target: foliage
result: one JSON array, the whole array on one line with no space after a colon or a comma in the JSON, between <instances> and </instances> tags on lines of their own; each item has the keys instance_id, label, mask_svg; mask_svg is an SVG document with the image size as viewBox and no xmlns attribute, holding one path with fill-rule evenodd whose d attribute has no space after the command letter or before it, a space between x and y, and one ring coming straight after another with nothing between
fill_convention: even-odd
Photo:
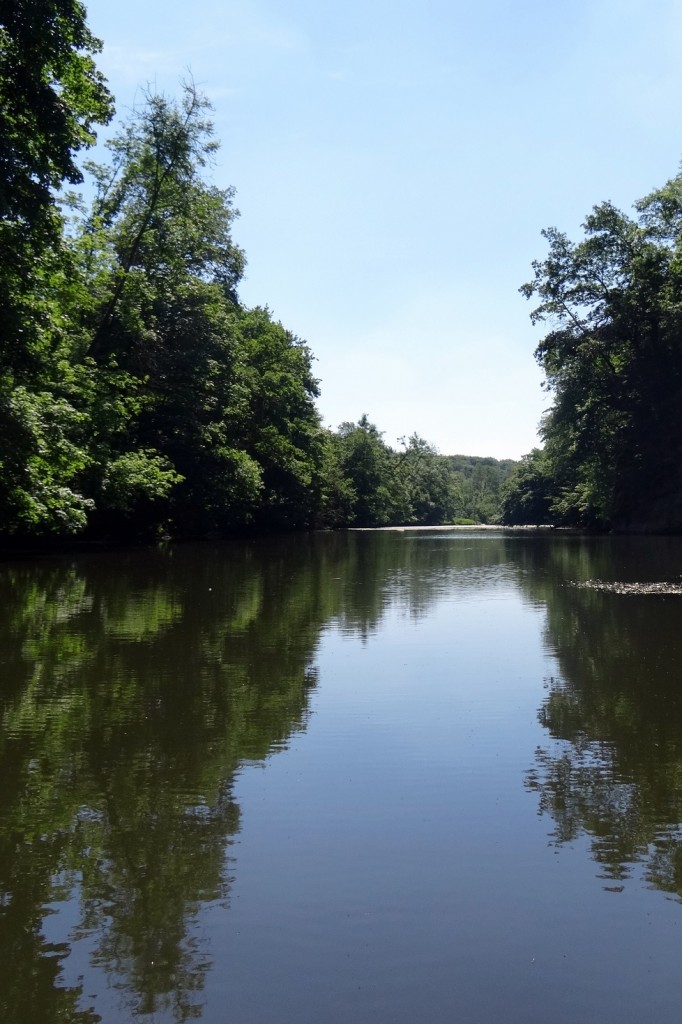
<instances>
[{"instance_id":1,"label":"foliage","mask_svg":"<svg viewBox=\"0 0 682 1024\"><path fill-rule=\"evenodd\" d=\"M167 497L171 487L182 479L171 467L167 459L149 450L140 450L132 452L127 452L110 461L106 467L103 485L111 508L129 512L141 495L154 501Z\"/></svg>"},{"instance_id":2,"label":"foliage","mask_svg":"<svg viewBox=\"0 0 682 1024\"><path fill-rule=\"evenodd\" d=\"M499 460L489 457L455 455L447 457L448 463L454 476L460 499L461 515L485 524L494 524L500 521L503 489L505 483L516 464L513 460Z\"/></svg>"},{"instance_id":3,"label":"foliage","mask_svg":"<svg viewBox=\"0 0 682 1024\"><path fill-rule=\"evenodd\" d=\"M77 0L0 0L0 374L11 375L11 382L31 387L41 377L38 391L45 385L46 364L60 326L62 310L54 300L55 280L66 272L65 258L61 251L62 221L54 193L64 182L79 183L83 177L76 163L77 154L95 141L95 126L108 123L112 113L112 101L102 76L96 69L93 56L101 46L86 27L84 6ZM11 410L3 410L4 429L14 430Z\"/></svg>"},{"instance_id":4,"label":"foliage","mask_svg":"<svg viewBox=\"0 0 682 1024\"><path fill-rule=\"evenodd\" d=\"M83 533L98 537L153 537L162 532L199 536L236 527L371 526L448 522L458 515L489 521L497 515L498 487L467 483L430 444L414 434L395 452L366 416L333 432L323 430L315 404L318 391L310 348L263 308L247 309L237 295L246 257L233 240L234 190L215 188L208 173L217 148L208 103L191 82L184 85L179 101L150 91L108 144L108 161L84 164L93 186L90 204L75 196L56 202L61 186L82 181L77 154L94 141L94 127L110 120L111 98L93 59L100 45L88 30L79 0L0 3L0 363L0 532L21 537Z\"/></svg>"},{"instance_id":5,"label":"foliage","mask_svg":"<svg viewBox=\"0 0 682 1024\"><path fill-rule=\"evenodd\" d=\"M458 480L453 473L448 459L417 434L401 439L402 451L397 451L386 444L381 433L365 414L358 421L342 423L337 433L328 433L323 468L323 497L321 513L323 525L351 525L359 527L372 527L394 525L436 525L450 522L465 511Z\"/></svg>"},{"instance_id":6,"label":"foliage","mask_svg":"<svg viewBox=\"0 0 682 1024\"><path fill-rule=\"evenodd\" d=\"M77 0L3 0L0 4L0 222L34 224L53 204L52 190L60 187L63 181L77 183L83 179L74 159L77 151L94 143L94 126L109 121L112 111L112 101L103 77L94 64L93 54L101 50L101 43L90 33L85 20L85 6Z\"/></svg>"},{"instance_id":7,"label":"foliage","mask_svg":"<svg viewBox=\"0 0 682 1024\"><path fill-rule=\"evenodd\" d=\"M260 525L281 527L310 525L318 502L324 443L317 410L314 401L319 393L317 381L312 374L312 355L308 347L273 319L267 308L242 311L239 323L245 381L248 393L248 402L239 436L240 445L260 467L262 488L254 518Z\"/></svg>"},{"instance_id":8,"label":"foliage","mask_svg":"<svg viewBox=\"0 0 682 1024\"><path fill-rule=\"evenodd\" d=\"M202 176L216 148L205 100L188 84L180 103L151 94L109 145L113 157L108 165L88 165L97 187L91 209L77 208L68 235L48 251L17 333L33 330L29 359L4 374L0 429L6 454L0 469L0 507L4 531L25 534L52 532L153 533L161 526L192 533L257 521L270 525L302 525L310 521L319 502L323 441L314 399L317 394L309 349L262 309L248 310L239 303L236 292L245 258L230 236L235 211L232 190L216 190Z\"/></svg>"},{"instance_id":9,"label":"foliage","mask_svg":"<svg viewBox=\"0 0 682 1024\"><path fill-rule=\"evenodd\" d=\"M82 222L74 243L84 264L97 268L99 298L89 313L91 328L87 351L101 369L115 365L115 374L130 377L140 401L122 430L104 444L95 486L108 530L129 527L111 514L123 508L117 491L111 488L111 459L119 470L144 456L155 469L153 491L139 489L144 473L135 474L140 497L155 499L155 517L169 518L181 532L204 532L256 521L268 525L304 525L310 518L321 443L310 351L263 309L248 310L239 303L236 289L246 261L230 235L235 216L232 190L218 190L205 181L202 173L216 149L205 100L188 84L179 103L152 94L112 142L112 164L92 168L99 187L93 209Z\"/></svg>"},{"instance_id":10,"label":"foliage","mask_svg":"<svg viewBox=\"0 0 682 1024\"><path fill-rule=\"evenodd\" d=\"M87 29L83 5L73 0L55 4L54 0L2 0L0 7L0 451L0 516L4 529L36 533L82 529L92 504L73 482L89 461L83 441L87 422L77 397L76 375L67 360L64 297L70 267L61 239L62 222L53 192L65 181L78 182L82 178L74 160L79 151L94 141L94 125L106 123L111 115L111 98L92 58L100 45Z\"/></svg>"},{"instance_id":11,"label":"foliage","mask_svg":"<svg viewBox=\"0 0 682 1024\"><path fill-rule=\"evenodd\" d=\"M575 244L554 228L543 233L549 244L548 257L534 264L534 280L522 288L524 295L540 299L531 319L551 327L535 351L555 401L542 426L547 474L551 481L550 508L554 521L596 527L677 529L682 523L682 424L678 415L682 388L682 348L679 343L682 320L682 174L636 204L636 217L628 217L607 202L595 207L584 223L585 239Z\"/></svg>"},{"instance_id":12,"label":"foliage","mask_svg":"<svg viewBox=\"0 0 682 1024\"><path fill-rule=\"evenodd\" d=\"M508 525L549 524L552 520L550 512L551 494L554 481L548 463L547 455L543 450L535 448L516 465L503 485L501 498L502 506L502 521Z\"/></svg>"},{"instance_id":13,"label":"foliage","mask_svg":"<svg viewBox=\"0 0 682 1024\"><path fill-rule=\"evenodd\" d=\"M339 465L352 493L351 518L352 524L360 527L383 526L405 521L408 511L408 499L404 482L396 473L396 455L385 443L381 433L364 413L357 423L347 422L341 424L335 440Z\"/></svg>"},{"instance_id":14,"label":"foliage","mask_svg":"<svg viewBox=\"0 0 682 1024\"><path fill-rule=\"evenodd\" d=\"M435 447L415 433L407 439L400 439L405 451L399 457L398 470L407 494L409 504L408 509L409 521L415 524L434 525L451 522L463 508L461 492L446 460L439 455Z\"/></svg>"}]
</instances>

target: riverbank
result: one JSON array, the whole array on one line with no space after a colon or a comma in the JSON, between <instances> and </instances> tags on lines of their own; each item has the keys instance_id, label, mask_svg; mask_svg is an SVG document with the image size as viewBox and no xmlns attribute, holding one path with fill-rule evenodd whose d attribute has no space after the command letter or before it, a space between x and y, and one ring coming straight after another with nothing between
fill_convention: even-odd
<instances>
[{"instance_id":1,"label":"riverbank","mask_svg":"<svg viewBox=\"0 0 682 1024\"><path fill-rule=\"evenodd\" d=\"M402 525L379 527L347 527L350 532L467 532L491 531L496 532L513 532L526 531L535 533L540 532L554 533L561 528L545 525L515 525L511 526L488 524L471 524L463 525L446 524L442 525ZM563 529L563 532L579 532L579 531Z\"/></svg>"}]
</instances>

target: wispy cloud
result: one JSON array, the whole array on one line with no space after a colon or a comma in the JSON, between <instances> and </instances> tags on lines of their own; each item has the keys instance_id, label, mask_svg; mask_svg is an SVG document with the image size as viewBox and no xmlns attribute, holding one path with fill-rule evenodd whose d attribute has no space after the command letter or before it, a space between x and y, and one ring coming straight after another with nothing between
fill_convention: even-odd
<instances>
[{"instance_id":1,"label":"wispy cloud","mask_svg":"<svg viewBox=\"0 0 682 1024\"><path fill-rule=\"evenodd\" d=\"M124 80L127 84L145 82L159 74L176 74L187 62L186 53L175 49L138 49L113 45L106 45L99 63L106 77Z\"/></svg>"},{"instance_id":2,"label":"wispy cloud","mask_svg":"<svg viewBox=\"0 0 682 1024\"><path fill-rule=\"evenodd\" d=\"M258 0L242 0L226 6L217 0L197 0L190 9L185 4L169 6L155 33L155 45L151 47L127 42L123 23L113 23L110 32L104 23L101 32L105 43L100 65L106 76L125 85L146 81L157 76L161 79L176 77L189 67L198 69L208 88L214 88L215 98L234 95L230 87L220 93L210 83L225 78L226 74L237 74L246 67L252 69L268 62L274 54L300 54L310 46L306 33L276 8L270 9Z\"/></svg>"}]
</instances>

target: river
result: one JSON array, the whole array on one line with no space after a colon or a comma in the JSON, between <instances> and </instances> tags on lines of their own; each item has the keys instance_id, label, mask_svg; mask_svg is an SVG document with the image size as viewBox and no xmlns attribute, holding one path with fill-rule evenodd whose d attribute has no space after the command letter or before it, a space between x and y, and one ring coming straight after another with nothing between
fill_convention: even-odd
<instances>
[{"instance_id":1,"label":"river","mask_svg":"<svg viewBox=\"0 0 682 1024\"><path fill-rule=\"evenodd\" d=\"M616 592L575 585L585 581L679 583L682 576L682 540L431 531L324 534L5 561L0 567L0 1017L5 1024L116 1024L200 1021L204 1024L494 1024L620 1024L679 1022L682 916L682 595Z\"/></svg>"}]
</instances>

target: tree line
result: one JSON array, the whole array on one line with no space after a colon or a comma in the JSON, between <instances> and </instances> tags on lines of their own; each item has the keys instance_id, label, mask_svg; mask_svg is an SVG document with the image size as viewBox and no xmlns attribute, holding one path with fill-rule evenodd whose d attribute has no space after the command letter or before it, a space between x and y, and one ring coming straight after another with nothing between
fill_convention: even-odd
<instances>
[{"instance_id":1,"label":"tree line","mask_svg":"<svg viewBox=\"0 0 682 1024\"><path fill-rule=\"evenodd\" d=\"M535 352L554 402L541 424L542 447L532 450L514 470L503 498L504 523L547 523L603 530L678 532L682 527L682 344L682 173L636 203L631 218L606 201L594 207L584 224L584 237L576 244L555 228L543 232L549 248L546 258L533 263L534 278L520 290L538 303L530 318L549 327Z\"/></svg>"},{"instance_id":2,"label":"tree line","mask_svg":"<svg viewBox=\"0 0 682 1024\"><path fill-rule=\"evenodd\" d=\"M114 100L94 60L101 45L89 30L80 0L0 0L0 535L26 538L73 535L96 537L196 536L248 526L272 528L439 524L459 518L492 521L499 516L499 483L508 466L473 474L452 463L415 433L393 450L366 415L333 431L323 427L315 402L319 392L309 347L277 321L267 307L246 308L238 294L246 257L233 238L235 192L210 183L210 166L217 147L208 103L189 82L178 99L150 92L109 141L105 162L78 160L114 115ZM89 198L71 190L85 181Z\"/></svg>"}]
</instances>

